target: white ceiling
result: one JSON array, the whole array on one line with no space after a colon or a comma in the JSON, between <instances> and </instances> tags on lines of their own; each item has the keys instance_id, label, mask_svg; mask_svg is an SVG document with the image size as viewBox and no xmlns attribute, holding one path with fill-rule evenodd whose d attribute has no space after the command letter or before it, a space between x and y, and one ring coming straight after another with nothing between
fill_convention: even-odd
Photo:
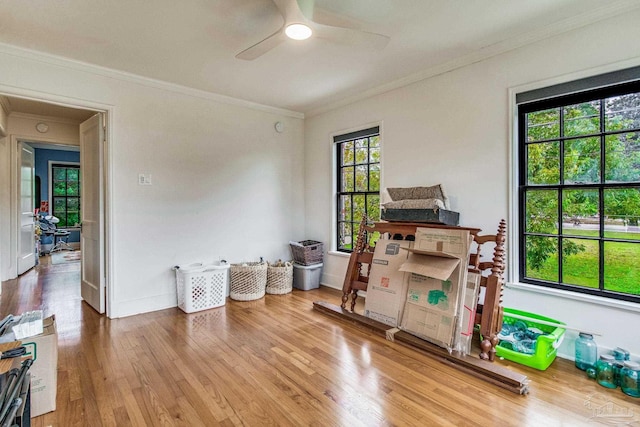
<instances>
[{"instance_id":1,"label":"white ceiling","mask_svg":"<svg viewBox=\"0 0 640 427\"><path fill-rule=\"evenodd\" d=\"M382 51L375 51L337 44L313 38L302 42L288 41L253 61L235 59L236 54L270 35L282 25L283 19L272 0L138 0L101 2L84 0L3 0L0 4L0 42L188 87L303 113L313 112L404 82L415 80L437 70L443 71L517 47L521 45L640 7L640 0L316 0L315 18L327 24L346 26L387 35L392 39Z\"/></svg>"}]
</instances>

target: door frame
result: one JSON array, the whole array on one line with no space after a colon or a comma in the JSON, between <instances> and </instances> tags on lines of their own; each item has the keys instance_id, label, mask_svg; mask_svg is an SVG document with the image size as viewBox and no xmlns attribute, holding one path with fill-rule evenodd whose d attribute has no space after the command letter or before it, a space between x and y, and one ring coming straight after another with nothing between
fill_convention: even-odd
<instances>
[{"instance_id":1,"label":"door frame","mask_svg":"<svg viewBox=\"0 0 640 427\"><path fill-rule=\"evenodd\" d=\"M111 105L46 93L25 89L18 89L0 84L0 95L24 98L34 101L94 111L103 113L105 124L105 135L103 159L103 187L104 200L103 207L104 229L103 241L104 247L104 257L101 261L105 277L105 312L108 318L112 318L112 303L115 292L112 281L114 260L112 243L113 233L112 221L113 215L112 191L113 185L112 158L113 154L113 119L115 111L115 106ZM19 141L41 142L62 145L69 145L69 141L38 136L37 138L21 135L11 135L10 142L11 159L10 157L10 249L12 262L9 268L9 272L12 277L17 277L17 259L18 187L18 156L17 149Z\"/></svg>"}]
</instances>

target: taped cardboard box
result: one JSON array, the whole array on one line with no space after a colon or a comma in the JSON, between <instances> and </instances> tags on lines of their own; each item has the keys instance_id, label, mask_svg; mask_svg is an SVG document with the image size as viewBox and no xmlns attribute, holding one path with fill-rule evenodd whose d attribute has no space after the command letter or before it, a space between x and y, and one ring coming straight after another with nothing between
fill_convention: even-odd
<instances>
[{"instance_id":1,"label":"taped cardboard box","mask_svg":"<svg viewBox=\"0 0 640 427\"><path fill-rule=\"evenodd\" d=\"M407 332L440 346L451 348L456 326L456 317L419 305L407 303L403 314L401 328Z\"/></svg>"},{"instance_id":2,"label":"taped cardboard box","mask_svg":"<svg viewBox=\"0 0 640 427\"><path fill-rule=\"evenodd\" d=\"M24 339L22 344L27 350L27 357L33 358L33 363L29 371L31 378L31 416L34 417L56 410L56 404L57 376L58 340L55 317L53 316L43 319L43 333L35 336Z\"/></svg>"},{"instance_id":3,"label":"taped cardboard box","mask_svg":"<svg viewBox=\"0 0 640 427\"><path fill-rule=\"evenodd\" d=\"M462 298L462 311L459 317L458 329L459 333L456 334L456 338L454 342L454 349L464 354L470 354L472 336L475 324L475 317L477 309L481 275L476 273L468 272L466 284Z\"/></svg>"},{"instance_id":4,"label":"taped cardboard box","mask_svg":"<svg viewBox=\"0 0 640 427\"><path fill-rule=\"evenodd\" d=\"M460 331L459 320L467 278L467 267L472 237L467 230L418 228L413 249L407 249L411 254L399 270L410 273L407 298L400 328L452 351L456 333Z\"/></svg>"},{"instance_id":5,"label":"taped cardboard box","mask_svg":"<svg viewBox=\"0 0 640 427\"><path fill-rule=\"evenodd\" d=\"M410 261L400 268L408 271L416 269L420 272L438 276L438 278L428 277L426 275L410 272L406 302L401 324L402 329L421 338L447 348L452 349L457 323L457 317L459 309L459 296L460 292L456 276L460 275L460 261L456 259L439 258L412 254L409 257ZM430 264L437 265L432 272L425 271L425 267ZM446 264L450 265L448 270L443 266ZM426 263L421 265L419 260Z\"/></svg>"},{"instance_id":6,"label":"taped cardboard box","mask_svg":"<svg viewBox=\"0 0 640 427\"><path fill-rule=\"evenodd\" d=\"M400 240L380 239L376 244L370 271L365 302L365 316L394 327L398 326L401 320L407 293L408 275L398 269L407 259L408 253L405 249L411 248L413 242Z\"/></svg>"}]
</instances>

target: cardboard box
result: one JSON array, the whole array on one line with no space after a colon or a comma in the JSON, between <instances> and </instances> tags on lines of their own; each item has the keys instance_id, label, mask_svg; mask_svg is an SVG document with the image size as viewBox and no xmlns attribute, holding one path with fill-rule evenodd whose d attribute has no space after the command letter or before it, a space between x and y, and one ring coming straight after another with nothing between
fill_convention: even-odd
<instances>
[{"instance_id":1,"label":"cardboard box","mask_svg":"<svg viewBox=\"0 0 640 427\"><path fill-rule=\"evenodd\" d=\"M458 297L459 291L453 280L446 280L436 279L417 274L411 273L409 277L409 282L405 306L401 324L401 329L441 346L452 347L456 329L458 309ZM455 265L454 270L459 270L459 265Z\"/></svg>"},{"instance_id":2,"label":"cardboard box","mask_svg":"<svg viewBox=\"0 0 640 427\"><path fill-rule=\"evenodd\" d=\"M31 378L31 416L34 417L56 410L57 377L58 339L55 319L54 315L43 320L43 333L32 337L24 338L22 345L26 347L27 353L27 357L33 358L33 363L29 371Z\"/></svg>"},{"instance_id":3,"label":"cardboard box","mask_svg":"<svg viewBox=\"0 0 640 427\"><path fill-rule=\"evenodd\" d=\"M472 237L467 230L418 228L413 248L408 250L410 254L406 262L399 269L410 274L406 302L401 324L401 329L434 343L451 349L459 327L459 317L462 310L462 299L466 284L469 253Z\"/></svg>"},{"instance_id":4,"label":"cardboard box","mask_svg":"<svg viewBox=\"0 0 640 427\"><path fill-rule=\"evenodd\" d=\"M411 248L413 242L400 240L380 239L376 244L370 271L365 302L365 316L394 327L398 326L402 317L407 291L408 277L406 273L399 271L400 266L407 260L408 253L405 249Z\"/></svg>"},{"instance_id":5,"label":"cardboard box","mask_svg":"<svg viewBox=\"0 0 640 427\"><path fill-rule=\"evenodd\" d=\"M462 299L463 302L461 315L459 317L459 332L454 343L454 349L464 354L469 354L470 350L474 327L479 293L481 274L468 272L467 275L467 280Z\"/></svg>"},{"instance_id":6,"label":"cardboard box","mask_svg":"<svg viewBox=\"0 0 640 427\"><path fill-rule=\"evenodd\" d=\"M456 326L456 318L445 313L430 309L426 307L407 302L403 314L401 328L412 334L441 346L451 347Z\"/></svg>"}]
</instances>

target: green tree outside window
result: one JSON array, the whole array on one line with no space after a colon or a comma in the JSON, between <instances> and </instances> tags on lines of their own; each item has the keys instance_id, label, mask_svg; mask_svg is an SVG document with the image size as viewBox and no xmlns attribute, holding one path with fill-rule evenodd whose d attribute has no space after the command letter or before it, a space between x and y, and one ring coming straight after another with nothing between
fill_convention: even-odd
<instances>
[{"instance_id":1,"label":"green tree outside window","mask_svg":"<svg viewBox=\"0 0 640 427\"><path fill-rule=\"evenodd\" d=\"M60 228L72 227L80 224L80 171L79 166L65 165L58 165L54 164L52 167L52 215L56 216L60 221L56 226Z\"/></svg>"},{"instance_id":2,"label":"green tree outside window","mask_svg":"<svg viewBox=\"0 0 640 427\"><path fill-rule=\"evenodd\" d=\"M613 91L595 93L593 98L564 104L562 99L522 107L519 115L521 157L520 187L522 236L521 253L524 259L521 280L538 284L556 286L623 299L640 300L640 262L640 179L640 84L636 84L629 92L620 94ZM567 96L568 101L578 98Z\"/></svg>"}]
</instances>

